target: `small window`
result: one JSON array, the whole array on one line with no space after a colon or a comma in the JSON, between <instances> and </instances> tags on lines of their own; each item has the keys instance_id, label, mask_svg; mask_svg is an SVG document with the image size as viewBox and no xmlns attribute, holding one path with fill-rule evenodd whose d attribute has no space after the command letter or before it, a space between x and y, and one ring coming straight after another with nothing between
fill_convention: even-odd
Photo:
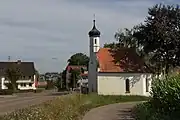
<instances>
[{"instance_id":1,"label":"small window","mask_svg":"<svg viewBox=\"0 0 180 120\"><path fill-rule=\"evenodd\" d=\"M97 44L97 39L94 39L94 44Z\"/></svg>"},{"instance_id":2,"label":"small window","mask_svg":"<svg viewBox=\"0 0 180 120\"><path fill-rule=\"evenodd\" d=\"M129 79L126 79L126 83L125 81L126 85L126 93L130 93L130 83Z\"/></svg>"},{"instance_id":3,"label":"small window","mask_svg":"<svg viewBox=\"0 0 180 120\"><path fill-rule=\"evenodd\" d=\"M32 83L29 83L30 88L32 85Z\"/></svg>"},{"instance_id":4,"label":"small window","mask_svg":"<svg viewBox=\"0 0 180 120\"><path fill-rule=\"evenodd\" d=\"M146 77L146 92L149 92L149 81Z\"/></svg>"}]
</instances>

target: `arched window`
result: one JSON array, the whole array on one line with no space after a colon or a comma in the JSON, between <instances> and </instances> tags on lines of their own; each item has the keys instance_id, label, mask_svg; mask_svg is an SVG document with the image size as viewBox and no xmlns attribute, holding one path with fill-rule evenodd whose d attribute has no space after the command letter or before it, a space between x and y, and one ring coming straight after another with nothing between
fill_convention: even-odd
<instances>
[{"instance_id":1,"label":"arched window","mask_svg":"<svg viewBox=\"0 0 180 120\"><path fill-rule=\"evenodd\" d=\"M97 39L94 39L94 44L97 44Z\"/></svg>"},{"instance_id":2,"label":"arched window","mask_svg":"<svg viewBox=\"0 0 180 120\"><path fill-rule=\"evenodd\" d=\"M125 84L126 82L126 93L130 93L130 80L128 79L127 78Z\"/></svg>"},{"instance_id":3,"label":"arched window","mask_svg":"<svg viewBox=\"0 0 180 120\"><path fill-rule=\"evenodd\" d=\"M146 92L149 92L149 81L147 77L146 80Z\"/></svg>"}]
</instances>

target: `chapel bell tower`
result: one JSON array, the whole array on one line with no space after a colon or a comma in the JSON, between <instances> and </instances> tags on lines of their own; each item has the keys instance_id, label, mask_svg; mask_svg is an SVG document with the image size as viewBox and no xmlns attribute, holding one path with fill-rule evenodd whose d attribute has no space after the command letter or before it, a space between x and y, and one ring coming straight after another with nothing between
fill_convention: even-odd
<instances>
[{"instance_id":1,"label":"chapel bell tower","mask_svg":"<svg viewBox=\"0 0 180 120\"><path fill-rule=\"evenodd\" d=\"M97 30L96 26L96 22L94 18L93 23L93 27L91 31L90 30L88 34L89 36L89 45L90 43L89 48L90 48L89 50L90 54L89 52L90 58L89 62L88 77L88 84L89 92L97 92L97 62L96 53L99 51L100 47L100 32L101 31Z\"/></svg>"}]
</instances>

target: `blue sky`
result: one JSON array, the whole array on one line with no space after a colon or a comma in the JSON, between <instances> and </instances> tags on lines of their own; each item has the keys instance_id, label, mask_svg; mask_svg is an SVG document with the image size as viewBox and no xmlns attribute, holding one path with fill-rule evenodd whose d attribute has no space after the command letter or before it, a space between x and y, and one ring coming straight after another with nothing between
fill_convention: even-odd
<instances>
[{"instance_id":1,"label":"blue sky","mask_svg":"<svg viewBox=\"0 0 180 120\"><path fill-rule=\"evenodd\" d=\"M122 0L0 0L0 38L1 42L0 55L0 61L6 61L10 55L12 60L20 59L24 61L34 61L37 69L41 72L52 71L57 71L59 72L63 70L67 64L67 60L71 55L75 53L80 52L88 54L89 46L88 32L92 28L92 24L93 14L96 14L97 27L101 32L101 37L100 42L102 46L105 43L115 41L113 37L115 32L119 29L124 28L130 28L144 21L146 15L149 7L151 7L157 3L163 2L167 4L176 4L180 3L180 0ZM56 58L58 59L51 59Z\"/></svg>"}]
</instances>

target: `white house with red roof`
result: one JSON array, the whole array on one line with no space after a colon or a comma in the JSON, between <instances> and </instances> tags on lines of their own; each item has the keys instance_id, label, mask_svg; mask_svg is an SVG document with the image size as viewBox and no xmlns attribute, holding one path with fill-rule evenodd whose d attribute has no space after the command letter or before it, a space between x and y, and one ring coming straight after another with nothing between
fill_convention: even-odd
<instances>
[{"instance_id":1,"label":"white house with red roof","mask_svg":"<svg viewBox=\"0 0 180 120\"><path fill-rule=\"evenodd\" d=\"M96 92L101 95L138 95L149 96L150 94L151 85L153 72L147 67L145 63L136 52L136 50L132 48L122 48L115 52L113 51L109 48L100 48L100 44L99 40L100 36L100 31L97 30L95 24L95 19L94 22L93 29L89 32L90 42L90 58L89 65L88 78L88 82L89 92Z\"/></svg>"},{"instance_id":2,"label":"white house with red roof","mask_svg":"<svg viewBox=\"0 0 180 120\"><path fill-rule=\"evenodd\" d=\"M107 48L100 48L100 49L97 54L98 59L99 63L99 69L98 73L97 82L98 87L97 88L98 94L109 95L141 95L148 96L150 95L150 91L152 78L152 71L146 66L144 62L138 55L134 49L130 48L123 48L118 51L115 56L113 55L112 54L111 50ZM116 59L117 61L114 60Z\"/></svg>"}]
</instances>

